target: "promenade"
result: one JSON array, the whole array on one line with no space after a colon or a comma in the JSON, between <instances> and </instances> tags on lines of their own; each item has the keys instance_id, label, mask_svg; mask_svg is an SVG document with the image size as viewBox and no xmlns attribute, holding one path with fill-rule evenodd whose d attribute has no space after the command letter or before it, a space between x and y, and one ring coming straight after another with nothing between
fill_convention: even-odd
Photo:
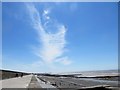
<instances>
[{"instance_id":1,"label":"promenade","mask_svg":"<svg viewBox=\"0 0 120 90\"><path fill-rule=\"evenodd\" d=\"M49 84L46 84L37 78L37 76L33 75L25 75L27 76L13 78L9 79L1 80L0 83L0 90L3 88L55 88L55 87Z\"/></svg>"},{"instance_id":2,"label":"promenade","mask_svg":"<svg viewBox=\"0 0 120 90\"><path fill-rule=\"evenodd\" d=\"M0 81L0 85L2 85L2 87L0 87L0 89L3 88L27 88L31 80L32 76L33 75L25 75L27 76L13 78L9 79L2 80Z\"/></svg>"}]
</instances>

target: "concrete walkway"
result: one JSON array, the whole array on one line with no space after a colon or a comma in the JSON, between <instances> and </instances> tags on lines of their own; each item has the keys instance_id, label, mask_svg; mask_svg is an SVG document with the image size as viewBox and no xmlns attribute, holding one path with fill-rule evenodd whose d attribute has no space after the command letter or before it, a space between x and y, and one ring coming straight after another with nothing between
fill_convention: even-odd
<instances>
[{"instance_id":1,"label":"concrete walkway","mask_svg":"<svg viewBox=\"0 0 120 90\"><path fill-rule=\"evenodd\" d=\"M27 76L13 78L9 79L3 80L0 81L0 86L2 83L2 87L0 87L0 90L3 88L27 88L30 82L33 75L25 75Z\"/></svg>"},{"instance_id":2,"label":"concrete walkway","mask_svg":"<svg viewBox=\"0 0 120 90\"><path fill-rule=\"evenodd\" d=\"M42 88L39 83L35 75L33 75L28 87L29 88Z\"/></svg>"},{"instance_id":3,"label":"concrete walkway","mask_svg":"<svg viewBox=\"0 0 120 90\"><path fill-rule=\"evenodd\" d=\"M58 89L49 83L45 83L41 81L41 80L36 77L38 76L32 75L25 75L27 76L13 78L9 79L3 80L0 81L0 85L2 85L2 87L0 87L0 90L3 88L26 88L30 89L35 88L44 88L48 89L46 88L51 89L58 90Z\"/></svg>"}]
</instances>

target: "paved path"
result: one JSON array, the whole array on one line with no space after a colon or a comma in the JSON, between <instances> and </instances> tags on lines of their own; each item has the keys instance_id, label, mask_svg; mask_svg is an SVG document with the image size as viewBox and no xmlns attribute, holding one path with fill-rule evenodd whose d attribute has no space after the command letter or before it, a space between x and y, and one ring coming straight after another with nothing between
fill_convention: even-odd
<instances>
[{"instance_id":1,"label":"paved path","mask_svg":"<svg viewBox=\"0 0 120 90\"><path fill-rule=\"evenodd\" d=\"M48 83L45 83L41 81L41 80L36 77L38 76L32 75L28 75L24 76L22 78L20 77L14 78L3 80L0 81L0 86L2 83L2 87L0 87L0 90L3 88L30 88L28 89L33 88L53 88L51 89L55 88L53 89L57 90L56 87L53 86Z\"/></svg>"},{"instance_id":2,"label":"paved path","mask_svg":"<svg viewBox=\"0 0 120 90\"><path fill-rule=\"evenodd\" d=\"M33 75L28 87L29 88L42 88L39 83L36 77L36 76Z\"/></svg>"},{"instance_id":3,"label":"paved path","mask_svg":"<svg viewBox=\"0 0 120 90\"><path fill-rule=\"evenodd\" d=\"M0 81L0 86L2 83L2 87L0 87L0 89L1 90L1 88L27 88L30 82L33 75L26 75L26 76L14 78L3 80Z\"/></svg>"}]
</instances>

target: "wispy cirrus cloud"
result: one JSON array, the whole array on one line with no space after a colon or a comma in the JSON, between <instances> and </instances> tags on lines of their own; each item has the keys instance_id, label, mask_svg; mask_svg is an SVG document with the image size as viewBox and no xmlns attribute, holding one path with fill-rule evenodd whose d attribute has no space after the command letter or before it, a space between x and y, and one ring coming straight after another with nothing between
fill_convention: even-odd
<instances>
[{"instance_id":1,"label":"wispy cirrus cloud","mask_svg":"<svg viewBox=\"0 0 120 90\"><path fill-rule=\"evenodd\" d=\"M30 17L32 22L31 23L33 27L36 31L38 35L38 39L39 45L35 50L34 53L44 62L48 64L48 63L52 63L57 62L61 63L65 65L67 65L71 64L71 62L68 58L67 56L63 56L64 53L66 48L65 48L67 41L66 43L65 37L67 30L64 25L59 23L55 20L50 17L49 15L51 12L51 10L49 9L44 9L42 15L41 15L37 9L38 8L35 8L34 4L26 4L27 8L27 9L29 12Z\"/></svg>"}]
</instances>

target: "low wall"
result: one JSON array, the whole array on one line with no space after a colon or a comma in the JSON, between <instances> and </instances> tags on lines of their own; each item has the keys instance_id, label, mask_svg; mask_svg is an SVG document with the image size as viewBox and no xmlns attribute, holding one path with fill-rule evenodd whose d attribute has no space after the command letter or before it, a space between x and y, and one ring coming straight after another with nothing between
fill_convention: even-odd
<instances>
[{"instance_id":1,"label":"low wall","mask_svg":"<svg viewBox=\"0 0 120 90\"><path fill-rule=\"evenodd\" d=\"M22 75L28 75L30 73L20 72L14 71L4 70L0 70L0 79L7 79L16 77L20 77Z\"/></svg>"}]
</instances>

